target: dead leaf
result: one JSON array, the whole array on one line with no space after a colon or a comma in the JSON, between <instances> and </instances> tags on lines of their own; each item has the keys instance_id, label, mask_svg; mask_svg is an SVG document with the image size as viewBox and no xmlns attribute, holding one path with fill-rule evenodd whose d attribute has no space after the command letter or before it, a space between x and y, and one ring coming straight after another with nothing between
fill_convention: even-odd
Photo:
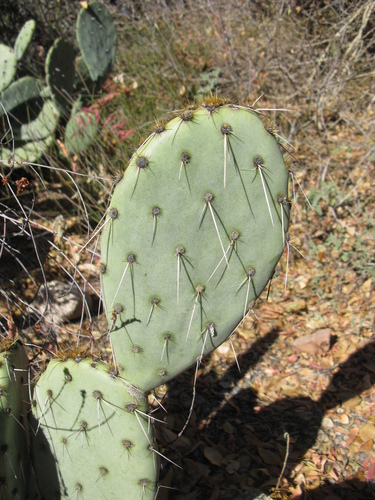
<instances>
[{"instance_id":1,"label":"dead leaf","mask_svg":"<svg viewBox=\"0 0 375 500\"><path fill-rule=\"evenodd\" d=\"M312 334L301 337L293 341L292 346L298 350L304 352L315 355L321 355L326 353L330 350L331 336L332 332L330 328L326 328L317 331Z\"/></svg>"},{"instance_id":2,"label":"dead leaf","mask_svg":"<svg viewBox=\"0 0 375 500\"><path fill-rule=\"evenodd\" d=\"M366 473L366 479L369 481L373 480L375 476L375 458L373 458L370 463L368 469Z\"/></svg>"},{"instance_id":3,"label":"dead leaf","mask_svg":"<svg viewBox=\"0 0 375 500\"><path fill-rule=\"evenodd\" d=\"M374 425L370 423L366 423L366 424L362 426L359 430L359 435L362 440L365 444L368 440L372 440L375 439L375 427Z\"/></svg>"},{"instance_id":4,"label":"dead leaf","mask_svg":"<svg viewBox=\"0 0 375 500\"><path fill-rule=\"evenodd\" d=\"M358 452L362 452L366 453L371 451L373 447L374 442L373 440L369 440L365 442L360 446Z\"/></svg>"},{"instance_id":5,"label":"dead leaf","mask_svg":"<svg viewBox=\"0 0 375 500\"><path fill-rule=\"evenodd\" d=\"M233 434L235 432L235 428L234 427L230 422L226 421L223 425L222 428L224 431L225 432L229 434Z\"/></svg>"},{"instance_id":6,"label":"dead leaf","mask_svg":"<svg viewBox=\"0 0 375 500\"><path fill-rule=\"evenodd\" d=\"M302 488L301 488L300 484L298 484L293 491L291 496L290 496L289 500L299 500L302 498L303 494Z\"/></svg>"},{"instance_id":7,"label":"dead leaf","mask_svg":"<svg viewBox=\"0 0 375 500\"><path fill-rule=\"evenodd\" d=\"M263 460L267 465L279 465L282 463L282 459L280 458L279 454L271 451L264 448L258 447L258 450L259 454Z\"/></svg>"},{"instance_id":8,"label":"dead leaf","mask_svg":"<svg viewBox=\"0 0 375 500\"><path fill-rule=\"evenodd\" d=\"M7 339L12 340L14 340L16 337L17 331L16 326L14 322L11 314L9 312L8 316L8 320L7 322L8 328L8 332Z\"/></svg>"},{"instance_id":9,"label":"dead leaf","mask_svg":"<svg viewBox=\"0 0 375 500\"><path fill-rule=\"evenodd\" d=\"M290 355L287 359L287 361L291 363L295 363L299 359L297 355L295 354Z\"/></svg>"},{"instance_id":10,"label":"dead leaf","mask_svg":"<svg viewBox=\"0 0 375 500\"><path fill-rule=\"evenodd\" d=\"M225 468L225 469L228 474L232 474L240 469L240 462L237 460L233 460L233 459L229 461Z\"/></svg>"},{"instance_id":11,"label":"dead leaf","mask_svg":"<svg viewBox=\"0 0 375 500\"><path fill-rule=\"evenodd\" d=\"M362 284L361 289L366 297L370 299L372 287L372 278L369 278Z\"/></svg>"},{"instance_id":12,"label":"dead leaf","mask_svg":"<svg viewBox=\"0 0 375 500\"><path fill-rule=\"evenodd\" d=\"M290 304L289 309L290 312L297 312L302 311L306 309L306 302L304 299L300 299L295 301Z\"/></svg>"},{"instance_id":13,"label":"dead leaf","mask_svg":"<svg viewBox=\"0 0 375 500\"><path fill-rule=\"evenodd\" d=\"M263 445L263 443L254 433L250 431L248 427L245 424L244 432L244 436L245 440L248 445L253 445L258 446L258 447Z\"/></svg>"},{"instance_id":14,"label":"dead leaf","mask_svg":"<svg viewBox=\"0 0 375 500\"><path fill-rule=\"evenodd\" d=\"M346 447L348 447L353 443L359 432L359 428L352 428L349 433L347 440L345 444Z\"/></svg>"},{"instance_id":15,"label":"dead leaf","mask_svg":"<svg viewBox=\"0 0 375 500\"><path fill-rule=\"evenodd\" d=\"M217 448L211 447L206 446L203 451L205 457L208 461L214 465L220 466L221 465L223 461L223 457L219 451L218 452Z\"/></svg>"},{"instance_id":16,"label":"dead leaf","mask_svg":"<svg viewBox=\"0 0 375 500\"><path fill-rule=\"evenodd\" d=\"M362 399L360 396L354 396L354 397L347 400L342 403L342 407L347 411L351 410L356 407L361 405Z\"/></svg>"},{"instance_id":17,"label":"dead leaf","mask_svg":"<svg viewBox=\"0 0 375 500\"><path fill-rule=\"evenodd\" d=\"M345 425L349 424L349 418L347 414L344 413L339 415L338 414L337 418L340 423Z\"/></svg>"}]
</instances>

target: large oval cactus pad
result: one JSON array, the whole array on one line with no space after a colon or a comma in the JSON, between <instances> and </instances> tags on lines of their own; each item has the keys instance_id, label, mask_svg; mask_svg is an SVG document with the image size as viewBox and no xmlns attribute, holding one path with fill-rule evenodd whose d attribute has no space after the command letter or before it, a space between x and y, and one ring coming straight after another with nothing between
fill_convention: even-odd
<instances>
[{"instance_id":1,"label":"large oval cactus pad","mask_svg":"<svg viewBox=\"0 0 375 500\"><path fill-rule=\"evenodd\" d=\"M214 98L193 109L185 109L164 126L160 125L133 156L123 178L115 188L102 236L102 272L103 297L111 332L111 341L116 360L125 368L124 377L145 390L157 386L179 373L227 339L267 284L283 251L289 216L288 191L288 173L277 141L265 128L260 118L252 109L226 104L215 104Z\"/></svg>"}]
</instances>

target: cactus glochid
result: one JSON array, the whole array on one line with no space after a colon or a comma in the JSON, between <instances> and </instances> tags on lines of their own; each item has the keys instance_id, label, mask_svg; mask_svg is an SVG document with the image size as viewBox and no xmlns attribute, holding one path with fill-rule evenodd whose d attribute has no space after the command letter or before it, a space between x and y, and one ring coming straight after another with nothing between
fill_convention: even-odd
<instances>
[{"instance_id":1,"label":"cactus glochid","mask_svg":"<svg viewBox=\"0 0 375 500\"><path fill-rule=\"evenodd\" d=\"M289 219L289 204L280 201L288 198L288 172L278 142L265 127L258 114L250 107L235 105L218 97L210 97L177 113L164 127L159 127L144 142L133 156L123 178L115 187L101 241L103 272L101 276L104 300L115 361L124 367L124 377L145 391L164 383L225 341L245 316L272 276L276 265L283 252Z\"/></svg>"}]
</instances>

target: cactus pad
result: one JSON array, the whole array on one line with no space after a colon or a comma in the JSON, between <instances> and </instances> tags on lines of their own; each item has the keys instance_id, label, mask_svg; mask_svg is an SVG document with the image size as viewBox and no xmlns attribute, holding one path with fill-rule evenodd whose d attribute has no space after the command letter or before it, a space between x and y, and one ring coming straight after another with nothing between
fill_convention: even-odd
<instances>
[{"instance_id":1,"label":"cactus pad","mask_svg":"<svg viewBox=\"0 0 375 500\"><path fill-rule=\"evenodd\" d=\"M67 151L71 154L77 154L86 150L95 140L98 134L98 128L95 114L91 112L80 111L77 113L72 115L68 122L66 127L64 141Z\"/></svg>"},{"instance_id":2,"label":"cactus pad","mask_svg":"<svg viewBox=\"0 0 375 500\"><path fill-rule=\"evenodd\" d=\"M6 45L0 44L0 92L7 88L13 80L16 73L17 64L17 60L14 51Z\"/></svg>"},{"instance_id":3,"label":"cactus pad","mask_svg":"<svg viewBox=\"0 0 375 500\"><path fill-rule=\"evenodd\" d=\"M17 108L27 106L28 104L29 110L32 110L34 102L39 100L41 92L44 86L43 81L32 77L27 76L17 80L4 91L1 97L2 104L7 112L14 114L18 112ZM40 110L39 104L34 112L36 116ZM0 107L0 116L3 116L3 111Z\"/></svg>"},{"instance_id":4,"label":"cactus pad","mask_svg":"<svg viewBox=\"0 0 375 500\"><path fill-rule=\"evenodd\" d=\"M14 49L16 60L20 61L24 55L29 45L35 30L36 24L34 20L28 20L24 25L18 35L15 44Z\"/></svg>"},{"instance_id":5,"label":"cactus pad","mask_svg":"<svg viewBox=\"0 0 375 500\"><path fill-rule=\"evenodd\" d=\"M28 359L22 346L18 342L8 346L6 341L0 345L0 472L0 498L26 498L29 488L29 479L30 471L28 454L29 450L29 445L27 415L29 408L26 403L28 399L27 391L28 377Z\"/></svg>"},{"instance_id":6,"label":"cactus pad","mask_svg":"<svg viewBox=\"0 0 375 500\"><path fill-rule=\"evenodd\" d=\"M42 109L37 118L30 123L21 125L20 130L20 139L23 141L34 141L46 138L54 133L57 127L60 114L58 110L52 101L53 100L46 100Z\"/></svg>"},{"instance_id":7,"label":"cactus pad","mask_svg":"<svg viewBox=\"0 0 375 500\"><path fill-rule=\"evenodd\" d=\"M26 143L21 146L15 148L14 153L14 160L20 162L24 162L35 163L46 153L48 149L52 144L54 140L54 135L52 134L43 139L37 140Z\"/></svg>"},{"instance_id":8,"label":"cactus pad","mask_svg":"<svg viewBox=\"0 0 375 500\"><path fill-rule=\"evenodd\" d=\"M56 360L52 361L37 383L34 394L35 406L33 411L36 441L33 445L33 459L41 491L45 498L54 498L56 493L71 498L75 495L79 498L115 498L149 499L154 498L158 466L157 456L153 450L154 443L153 432L145 415L146 409L145 396L127 383L106 365L77 357L64 361ZM55 466L60 482L60 492L51 490L50 473L44 471L44 465L52 455L56 462ZM44 446L47 441L48 449Z\"/></svg>"},{"instance_id":9,"label":"cactus pad","mask_svg":"<svg viewBox=\"0 0 375 500\"><path fill-rule=\"evenodd\" d=\"M289 217L288 188L288 173L278 143L252 108L236 106L218 98L206 98L199 107L189 106L165 125L159 125L133 156L122 180L116 185L102 235L102 288L112 345L116 361L125 368L124 376L144 390L160 385L182 371L226 340L246 314L267 284L284 249Z\"/></svg>"},{"instance_id":10,"label":"cactus pad","mask_svg":"<svg viewBox=\"0 0 375 500\"><path fill-rule=\"evenodd\" d=\"M61 39L57 39L49 51L47 55L45 67L47 84L51 90L54 101L62 107L66 106L70 99L70 94L73 87L75 75L75 52L72 44Z\"/></svg>"},{"instance_id":11,"label":"cactus pad","mask_svg":"<svg viewBox=\"0 0 375 500\"><path fill-rule=\"evenodd\" d=\"M93 82L106 77L112 69L114 62L116 53L117 35L113 20L107 8L101 2L90 2L86 8L81 9L77 21L77 37L79 46Z\"/></svg>"}]
</instances>

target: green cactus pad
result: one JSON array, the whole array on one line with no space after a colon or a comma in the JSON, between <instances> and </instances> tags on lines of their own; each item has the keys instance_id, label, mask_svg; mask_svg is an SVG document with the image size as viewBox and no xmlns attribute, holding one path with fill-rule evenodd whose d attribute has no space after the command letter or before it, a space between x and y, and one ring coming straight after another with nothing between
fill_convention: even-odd
<instances>
[{"instance_id":1,"label":"green cactus pad","mask_svg":"<svg viewBox=\"0 0 375 500\"><path fill-rule=\"evenodd\" d=\"M167 381L224 342L243 318L269 281L283 252L289 217L288 190L288 171L278 144L253 109L229 104L218 98L209 98L197 107L187 108L165 125L159 125L133 156L122 180L116 185L101 239L102 263L102 290L115 360L125 368L124 376L146 391Z\"/></svg>"},{"instance_id":2,"label":"green cactus pad","mask_svg":"<svg viewBox=\"0 0 375 500\"><path fill-rule=\"evenodd\" d=\"M7 88L15 77L17 66L17 60L14 51L6 45L0 44L0 92Z\"/></svg>"},{"instance_id":3,"label":"green cactus pad","mask_svg":"<svg viewBox=\"0 0 375 500\"><path fill-rule=\"evenodd\" d=\"M24 25L18 35L15 44L14 49L16 60L20 61L24 55L30 43L33 36L35 30L36 24L34 20L28 20Z\"/></svg>"},{"instance_id":4,"label":"green cactus pad","mask_svg":"<svg viewBox=\"0 0 375 500\"><path fill-rule=\"evenodd\" d=\"M38 161L48 150L52 144L54 140L54 134L51 135L46 137L46 138L26 143L23 145L16 148L15 147L14 156L15 161L21 162L34 163Z\"/></svg>"},{"instance_id":5,"label":"green cactus pad","mask_svg":"<svg viewBox=\"0 0 375 500\"><path fill-rule=\"evenodd\" d=\"M98 135L98 128L95 114L91 112L81 111L72 115L68 122L66 127L64 141L67 151L71 154L78 154L85 151L95 140Z\"/></svg>"},{"instance_id":6,"label":"green cactus pad","mask_svg":"<svg viewBox=\"0 0 375 500\"><path fill-rule=\"evenodd\" d=\"M90 73L83 57L84 56L78 56L76 59L76 69L74 86L74 90L76 93L85 94L89 93L90 95L97 84L91 79Z\"/></svg>"},{"instance_id":7,"label":"green cactus pad","mask_svg":"<svg viewBox=\"0 0 375 500\"><path fill-rule=\"evenodd\" d=\"M8 162L10 159L12 155L12 151L10 149L3 146L0 149L0 160L3 162Z\"/></svg>"},{"instance_id":8,"label":"green cactus pad","mask_svg":"<svg viewBox=\"0 0 375 500\"><path fill-rule=\"evenodd\" d=\"M75 51L72 44L61 39L57 39L48 52L45 65L46 77L47 83L52 92L52 96L56 103L63 107L65 107L70 101L70 94L73 87L75 75Z\"/></svg>"},{"instance_id":9,"label":"green cactus pad","mask_svg":"<svg viewBox=\"0 0 375 500\"><path fill-rule=\"evenodd\" d=\"M31 111L33 108L33 104L36 100L38 104L35 114L38 115L41 107L38 101L40 100L40 94L44 86L43 81L32 77L26 76L16 81L5 90L1 97L1 101L5 109L8 113L12 112L13 115L20 106L24 106L28 104ZM2 108L0 108L0 116L4 115Z\"/></svg>"},{"instance_id":10,"label":"green cactus pad","mask_svg":"<svg viewBox=\"0 0 375 500\"><path fill-rule=\"evenodd\" d=\"M26 498L29 491L30 467L28 455L29 451L29 444L27 414L31 406L27 405L28 397L28 358L21 344L3 341L0 345L0 471L0 498Z\"/></svg>"},{"instance_id":11,"label":"green cactus pad","mask_svg":"<svg viewBox=\"0 0 375 500\"><path fill-rule=\"evenodd\" d=\"M36 139L35 141L26 143L21 146L16 147L14 151L14 160L20 164L14 164L14 168L21 167L24 162L29 163L35 163L46 153L48 149L52 144L54 140L54 135L52 134L42 139ZM12 159L12 152L10 149L3 147L0 151L0 160L8 162Z\"/></svg>"},{"instance_id":12,"label":"green cactus pad","mask_svg":"<svg viewBox=\"0 0 375 500\"><path fill-rule=\"evenodd\" d=\"M82 8L78 16L77 23L77 37L79 46L91 77L93 81L104 78L109 74L114 64L116 52L117 36L116 29L112 18L107 8L101 2L90 2L86 8Z\"/></svg>"},{"instance_id":13,"label":"green cactus pad","mask_svg":"<svg viewBox=\"0 0 375 500\"><path fill-rule=\"evenodd\" d=\"M35 141L47 138L54 133L57 127L60 115L59 111L51 100L46 100L40 113L36 119L29 123L21 125L20 130L20 140L25 141Z\"/></svg>"},{"instance_id":14,"label":"green cactus pad","mask_svg":"<svg viewBox=\"0 0 375 500\"><path fill-rule=\"evenodd\" d=\"M155 494L158 466L157 455L153 452L154 440L152 427L145 416L146 410L145 396L127 383L106 365L77 357L65 361L55 360L50 362L47 369L36 384L34 395L35 405L33 409L35 439L33 439L33 459L42 495L46 498L67 497L116 499L120 498L143 499L153 499ZM46 472L44 464L50 464L53 457L55 461L55 477L59 477L60 487L50 481L51 470Z\"/></svg>"}]
</instances>

